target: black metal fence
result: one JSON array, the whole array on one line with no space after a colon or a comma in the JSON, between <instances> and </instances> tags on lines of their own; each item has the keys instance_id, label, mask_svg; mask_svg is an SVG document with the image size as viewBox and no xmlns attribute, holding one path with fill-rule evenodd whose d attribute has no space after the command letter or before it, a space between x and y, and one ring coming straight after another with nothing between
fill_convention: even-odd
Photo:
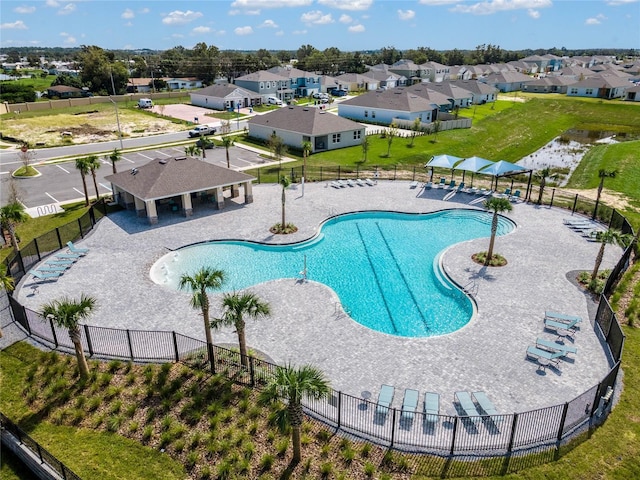
<instances>
[{"instance_id":1,"label":"black metal fence","mask_svg":"<svg viewBox=\"0 0 640 480\"><path fill-rule=\"evenodd\" d=\"M31 451L37 457L41 464L45 464L62 478L68 480L81 480L81 478L32 438L9 419L4 414L0 413L0 425L3 430L13 435L19 443Z\"/></svg>"},{"instance_id":2,"label":"black metal fence","mask_svg":"<svg viewBox=\"0 0 640 480\"><path fill-rule=\"evenodd\" d=\"M606 298L602 296L594 323L598 335L606 341L613 367L601 382L570 401L563 404L522 413L473 417L442 415L429 415L420 411L408 416L399 409L392 408L380 410L375 402L334 390L327 400L305 399L304 404L310 415L343 432L357 436L369 442L412 453L433 453L446 456L475 455L509 455L538 447L557 448L579 428L591 426L603 416L609 401L601 401L608 391L614 389L625 337ZM97 358L123 359L138 362L182 362L198 368L208 368L244 385L260 388L273 378L277 365L250 356L246 365L242 364L240 352L216 346L208 350L205 342L171 331L124 330L82 325L82 347L89 356ZM43 318L37 313L22 306L14 298L9 297L15 320L33 337L57 350L74 353L74 347L67 330Z\"/></svg>"}]
</instances>

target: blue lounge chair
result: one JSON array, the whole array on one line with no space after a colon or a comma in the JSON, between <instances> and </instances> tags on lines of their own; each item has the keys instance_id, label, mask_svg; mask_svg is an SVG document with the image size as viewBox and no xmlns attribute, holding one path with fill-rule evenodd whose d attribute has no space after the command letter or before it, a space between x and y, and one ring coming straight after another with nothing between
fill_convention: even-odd
<instances>
[{"instance_id":1,"label":"blue lounge chair","mask_svg":"<svg viewBox=\"0 0 640 480\"><path fill-rule=\"evenodd\" d=\"M556 312L550 311L545 311L545 319L554 320L552 321L567 323L575 322L578 323L582 321L582 317L572 315L568 315Z\"/></svg>"},{"instance_id":2,"label":"blue lounge chair","mask_svg":"<svg viewBox=\"0 0 640 480\"><path fill-rule=\"evenodd\" d=\"M441 177L439 182L436 186L436 188L446 188L446 178L442 177Z\"/></svg>"},{"instance_id":3,"label":"blue lounge chair","mask_svg":"<svg viewBox=\"0 0 640 480\"><path fill-rule=\"evenodd\" d=\"M77 260L80 256L79 254L68 253L66 254L57 254L56 253L55 258L64 260L65 259L73 259Z\"/></svg>"},{"instance_id":4,"label":"blue lounge chair","mask_svg":"<svg viewBox=\"0 0 640 480\"><path fill-rule=\"evenodd\" d=\"M76 247L73 243L73 242L69 241L68 243L67 241L67 246L70 252L71 253L81 255L86 255L89 251L89 249Z\"/></svg>"},{"instance_id":5,"label":"blue lounge chair","mask_svg":"<svg viewBox=\"0 0 640 480\"><path fill-rule=\"evenodd\" d=\"M446 185L442 188L449 189L454 189L456 185L456 181L455 180L451 180L448 185Z\"/></svg>"},{"instance_id":6,"label":"blue lounge chair","mask_svg":"<svg viewBox=\"0 0 640 480\"><path fill-rule=\"evenodd\" d=\"M69 267L74 264L74 260L54 260L46 261L47 265L52 265L65 266Z\"/></svg>"},{"instance_id":7,"label":"blue lounge chair","mask_svg":"<svg viewBox=\"0 0 640 480\"><path fill-rule=\"evenodd\" d=\"M430 181L429 181L425 183L424 187L425 189L429 189L433 188L433 183Z\"/></svg>"},{"instance_id":8,"label":"blue lounge chair","mask_svg":"<svg viewBox=\"0 0 640 480\"><path fill-rule=\"evenodd\" d=\"M382 385L379 393L378 400L376 408L376 414L385 415L390 407L394 396L394 387L387 385Z\"/></svg>"},{"instance_id":9,"label":"blue lounge chair","mask_svg":"<svg viewBox=\"0 0 640 480\"><path fill-rule=\"evenodd\" d=\"M520 190L516 190L512 196L511 196L510 200L513 201L517 201L521 196L521 192Z\"/></svg>"},{"instance_id":10,"label":"blue lounge chair","mask_svg":"<svg viewBox=\"0 0 640 480\"><path fill-rule=\"evenodd\" d=\"M455 392L455 397L457 402L464 413L464 417L469 417L470 420L475 423L479 420L480 414L477 410L475 405L469 393L465 391Z\"/></svg>"},{"instance_id":11,"label":"blue lounge chair","mask_svg":"<svg viewBox=\"0 0 640 480\"><path fill-rule=\"evenodd\" d=\"M419 398L419 391L411 389L406 389L405 391L402 408L401 415L401 420L408 421L413 420L415 412L416 411Z\"/></svg>"},{"instance_id":12,"label":"blue lounge chair","mask_svg":"<svg viewBox=\"0 0 640 480\"><path fill-rule=\"evenodd\" d=\"M28 273L39 280L51 280L56 279L62 275L62 273L60 272L50 272L52 273L43 272L35 270L29 270Z\"/></svg>"},{"instance_id":13,"label":"blue lounge chair","mask_svg":"<svg viewBox=\"0 0 640 480\"><path fill-rule=\"evenodd\" d=\"M473 392L472 396L482 412L483 411L487 416L500 415L493 404L484 392L478 391L480 392Z\"/></svg>"},{"instance_id":14,"label":"blue lounge chair","mask_svg":"<svg viewBox=\"0 0 640 480\"><path fill-rule=\"evenodd\" d=\"M565 354L572 353L577 353L577 348L573 346L561 344L548 340L540 338L537 338L536 343L536 347L542 347L549 350L553 351L564 352Z\"/></svg>"},{"instance_id":15,"label":"blue lounge chair","mask_svg":"<svg viewBox=\"0 0 640 480\"><path fill-rule=\"evenodd\" d=\"M437 422L439 418L439 409L440 399L439 394L436 393L426 392L424 398L424 405L425 421L430 422Z\"/></svg>"},{"instance_id":16,"label":"blue lounge chair","mask_svg":"<svg viewBox=\"0 0 640 480\"><path fill-rule=\"evenodd\" d=\"M574 332L578 329L577 322L579 321L575 320L568 322L560 322L555 320L547 319L545 317L544 323L546 328L553 331L563 330L567 331Z\"/></svg>"},{"instance_id":17,"label":"blue lounge chair","mask_svg":"<svg viewBox=\"0 0 640 480\"><path fill-rule=\"evenodd\" d=\"M417 187L418 185L418 181L412 181L410 184L410 188L413 189Z\"/></svg>"},{"instance_id":18,"label":"blue lounge chair","mask_svg":"<svg viewBox=\"0 0 640 480\"><path fill-rule=\"evenodd\" d=\"M62 272L66 271L68 267L64 266L59 266L55 265L53 266L41 266L38 271L43 272Z\"/></svg>"},{"instance_id":19,"label":"blue lounge chair","mask_svg":"<svg viewBox=\"0 0 640 480\"><path fill-rule=\"evenodd\" d=\"M528 358L532 358L538 361L542 366L543 364L540 360L547 363L553 364L557 367L559 362L562 358L566 356L566 353L558 351L554 352L550 352L547 350L540 349L534 346L528 346L526 354Z\"/></svg>"}]
</instances>

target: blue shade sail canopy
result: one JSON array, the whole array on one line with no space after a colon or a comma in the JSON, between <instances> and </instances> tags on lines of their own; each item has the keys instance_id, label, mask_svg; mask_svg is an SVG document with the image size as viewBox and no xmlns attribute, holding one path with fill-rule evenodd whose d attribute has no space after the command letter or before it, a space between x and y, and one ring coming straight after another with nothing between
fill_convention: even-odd
<instances>
[{"instance_id":1,"label":"blue shade sail canopy","mask_svg":"<svg viewBox=\"0 0 640 480\"><path fill-rule=\"evenodd\" d=\"M491 175L495 176L499 176L504 175L508 173L514 173L520 171L524 171L529 170L519 165L514 164L503 160L500 160L485 168L480 171L479 173Z\"/></svg>"},{"instance_id":2,"label":"blue shade sail canopy","mask_svg":"<svg viewBox=\"0 0 640 480\"><path fill-rule=\"evenodd\" d=\"M494 162L477 156L473 156L468 158L461 162L456 165L455 170L460 170L474 172L474 173L493 164Z\"/></svg>"},{"instance_id":3,"label":"blue shade sail canopy","mask_svg":"<svg viewBox=\"0 0 640 480\"><path fill-rule=\"evenodd\" d=\"M453 169L456 163L457 163L464 159L459 157L443 154L445 155L438 155L433 157L424 167L440 167Z\"/></svg>"}]
</instances>

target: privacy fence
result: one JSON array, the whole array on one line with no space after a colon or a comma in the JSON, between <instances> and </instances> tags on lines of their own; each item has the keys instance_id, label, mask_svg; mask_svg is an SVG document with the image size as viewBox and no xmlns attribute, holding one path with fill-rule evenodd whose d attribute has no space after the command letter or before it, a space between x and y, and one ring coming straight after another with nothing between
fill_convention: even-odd
<instances>
[{"instance_id":1,"label":"privacy fence","mask_svg":"<svg viewBox=\"0 0 640 480\"><path fill-rule=\"evenodd\" d=\"M501 458L493 467L482 466L482 473L501 473L523 468L522 459L535 457L539 463L552 460L547 454L552 451L557 455L562 445L586 431L604 420L608 412L620 365L625 337L606 296L602 294L592 326L602 342L612 367L600 382L566 403L526 412L475 417L441 415L433 416L418 411L409 419L403 417L400 410L392 408L377 414L376 402L334 390L327 400L305 399L304 404L308 414L343 433L400 451L417 454L416 463L429 462L430 454L449 459ZM92 358L119 359L137 362L178 362L224 374L234 381L251 387L260 388L272 379L277 366L252 356L243 363L238 352L217 346L209 346L203 341L172 331L128 330L82 325L82 349ZM77 221L44 235L24 246L22 250L6 261L16 281L45 256L64 247L67 240L75 240L87 234L106 213L104 203L98 203ZM43 318L36 312L23 307L15 298L9 297L13 317L29 335L54 349L72 353L74 349L68 331ZM609 224L625 231L633 232L626 219L614 210L601 208L596 212L599 219L604 213ZM630 249L626 249L610 276L619 275L628 267ZM438 467L442 476L461 474L454 469L445 473ZM607 294L615 281L609 278ZM579 200L574 197L573 212Z\"/></svg>"}]
</instances>

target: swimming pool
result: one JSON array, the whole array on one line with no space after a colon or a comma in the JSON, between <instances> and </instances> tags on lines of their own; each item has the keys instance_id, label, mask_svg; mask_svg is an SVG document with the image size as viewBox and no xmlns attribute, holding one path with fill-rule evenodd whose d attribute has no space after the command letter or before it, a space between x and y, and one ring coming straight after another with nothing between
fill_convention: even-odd
<instances>
[{"instance_id":1,"label":"swimming pool","mask_svg":"<svg viewBox=\"0 0 640 480\"><path fill-rule=\"evenodd\" d=\"M462 241L489 236L492 214L476 210L453 209L429 214L409 214L385 212L361 212L334 217L323 224L318 235L308 241L287 245L267 245L244 241L216 241L189 246L163 256L151 267L150 276L154 282L176 289L181 274L191 274L204 265L225 271L226 281L221 291L239 290L267 281L282 278L299 278L306 262L308 279L326 284L336 292L344 308L354 320L367 327L387 334L410 337L436 336L456 331L468 323L473 314L472 301L443 275L439 265L439 257L446 248ZM514 228L514 223L503 217L499 217L498 234L506 234Z\"/></svg>"}]
</instances>

